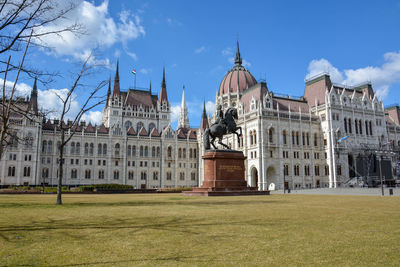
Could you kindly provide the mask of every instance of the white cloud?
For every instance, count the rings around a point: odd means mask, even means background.
[[[180,115],[180,113],[181,109],[180,104],[175,104],[177,105],[171,105],[171,123],[173,123],[178,122]]]
[[[139,70],[139,72],[146,75],[150,73],[151,71],[152,73],[152,69],[148,68],[143,68]]]
[[[32,87],[25,83],[17,83],[15,89],[14,96],[17,97],[23,97],[30,96],[32,89]],[[14,85],[14,82],[7,80],[6,83],[6,96],[9,97],[10,97],[12,89]],[[3,89],[4,79],[0,78],[0,85]],[[4,93],[1,93],[0,97],[2,97],[2,94]]]
[[[207,101],[206,104],[206,108],[207,116],[209,116],[213,114],[215,110],[215,103],[212,101]]]
[[[194,53],[199,54],[205,51],[206,49],[206,47],[204,46],[202,46],[194,50]]]
[[[311,61],[308,68],[308,73],[305,78],[309,78],[322,72],[326,72],[330,73],[332,81],[338,83],[343,83],[351,85],[355,85],[364,82],[371,81],[378,97],[383,99],[387,97],[390,91],[391,85],[400,82],[400,51],[398,52],[389,52],[384,55],[384,63],[380,66],[368,66],[363,68],[353,69],[349,69],[341,71],[334,67],[330,62],[325,59],[315,60]]]
[[[102,112],[100,111],[89,111],[89,112],[85,114],[82,116],[82,120],[87,122],[87,125],[90,121],[92,124],[93,125],[101,125],[102,121]]]
[[[342,73],[336,68],[327,60],[323,58],[322,58],[318,60],[313,60],[309,63],[308,70],[308,74],[306,75],[306,79],[307,79],[320,74],[323,72],[329,73],[332,81],[336,82],[337,83],[341,83],[344,81]]]
[[[129,56],[134,60],[136,61],[138,58],[136,54],[132,52],[126,51],[125,51],[128,55]]]
[[[171,18],[167,18],[166,20],[169,26],[181,26],[183,25],[179,20]]]
[[[233,48],[229,47],[226,48],[221,51],[221,52],[223,56],[229,56],[233,55]]]
[[[119,21],[115,21],[109,14],[108,9],[108,0],[104,0],[100,5],[96,6],[94,2],[80,1],[76,9],[68,13],[66,17],[55,24],[40,28],[39,31],[45,32],[62,29],[72,24],[70,22],[76,22],[84,27],[85,34],[78,36],[70,32],[64,32],[59,35],[47,35],[36,41],[41,42],[51,47],[51,52],[57,55],[66,55],[81,59],[88,50],[107,48],[119,42],[125,45],[129,41],[145,35],[144,27],[142,26],[140,17],[132,13],[128,10],[123,10],[119,15]]]

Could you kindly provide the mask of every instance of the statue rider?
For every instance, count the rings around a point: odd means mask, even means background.
[[[224,123],[224,119],[222,107],[221,105],[218,105],[217,110],[215,123],[217,124],[222,123]]]

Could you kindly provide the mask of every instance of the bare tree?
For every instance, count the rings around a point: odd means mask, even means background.
[[[105,101],[105,95],[100,95],[100,90],[107,84],[106,80],[100,82],[91,89],[88,88],[88,86],[81,83],[82,78],[90,74],[92,70],[96,68],[94,65],[88,64],[91,59],[90,55],[83,64],[79,74],[77,74],[73,84],[70,88],[65,96],[57,95],[62,103],[58,125],[56,126],[59,131],[60,141],[58,148],[58,171],[57,200],[57,204],[62,204],[62,186],[63,176],[64,154],[64,149],[76,132],[78,124],[84,114],[99,105],[103,104]],[[71,105],[78,93],[78,91],[84,89],[87,95],[83,102],[79,111],[73,115],[72,120],[70,115],[71,109]],[[65,124],[64,121],[68,116],[72,122]]]
[[[45,71],[27,66],[21,68],[19,63],[11,61],[7,62],[8,54],[22,51],[29,38],[33,38],[31,44],[38,46],[46,46],[45,42],[43,42],[43,37],[51,35],[56,35],[62,38],[62,34],[67,32],[79,35],[84,33],[84,29],[79,23],[73,22],[61,26],[57,26],[60,22],[64,22],[67,18],[67,15],[76,8],[76,1],[70,0],[65,1],[51,0],[0,0],[0,65],[4,66],[8,65],[8,72],[13,71],[20,71],[32,78],[38,77],[42,83],[49,82],[56,73]],[[5,67],[0,67],[0,73],[5,73]],[[5,52],[7,54],[4,58]]]

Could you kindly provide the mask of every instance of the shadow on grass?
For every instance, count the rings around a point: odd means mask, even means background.
[[[106,202],[79,202],[69,203],[64,201],[64,204],[60,206],[53,203],[38,203],[32,202],[22,203],[24,202],[18,203],[13,202],[11,203],[0,203],[0,208],[29,208],[36,207],[51,208],[88,207],[124,207],[147,206],[171,206],[175,205],[190,206],[235,206],[239,206],[252,204],[256,205],[275,204],[286,204],[291,201],[285,200],[275,200],[267,199],[263,200],[257,199],[258,200],[241,199],[222,201],[217,199],[204,201],[205,200],[189,200],[186,198],[178,199],[174,198],[170,200],[160,201],[154,201],[150,200],[146,201],[128,201]]]

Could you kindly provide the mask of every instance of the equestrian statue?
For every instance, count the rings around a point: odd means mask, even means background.
[[[218,138],[218,143],[227,149],[230,149],[230,147],[222,142],[223,136],[232,133],[237,135],[239,144],[239,139],[242,135],[242,131],[241,127],[237,127],[236,124],[235,119],[238,119],[238,116],[236,108],[228,108],[224,116],[223,114],[221,106],[218,106],[216,119],[214,123],[210,127],[205,130],[203,138],[203,142],[205,150],[211,149],[211,144],[215,150],[217,148],[214,143],[215,139]]]

